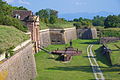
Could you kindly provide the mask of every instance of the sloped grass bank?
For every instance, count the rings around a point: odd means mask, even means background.
[[[120,37],[120,28],[108,28],[101,30],[102,34],[102,37]]]
[[[95,80],[92,70],[92,69],[88,60],[86,50],[87,46],[97,40],[74,40],[73,43],[73,47],[78,48],[80,50],[82,50],[82,54],[78,56],[73,56],[72,60],[71,61],[67,63],[63,63],[59,61],[57,61],[55,60],[57,56],[56,55],[54,59],[52,59],[50,54],[44,53],[46,52],[40,51],[39,53],[35,54],[36,62],[37,72],[37,76],[36,80]],[[65,47],[65,46],[69,46],[69,44],[64,44],[66,45],[51,45],[46,48],[47,49],[51,51],[57,49],[57,48],[62,49],[66,48]]]
[[[20,43],[28,39],[29,39],[28,35],[24,34],[23,32],[11,26],[6,26],[0,25],[0,53],[1,53],[12,47],[14,47],[18,45]]]
[[[107,80],[119,80],[120,78],[120,51],[118,51],[118,48],[113,45],[115,44],[120,45],[120,42],[114,42],[116,43],[111,43],[106,45],[112,50],[112,54],[111,52],[110,55],[113,66],[108,66],[110,65],[108,61],[105,56],[103,56],[100,50],[100,48],[102,45],[97,44],[93,46],[94,55],[97,55],[95,56],[97,60],[97,61],[101,68],[103,72],[104,76]]]

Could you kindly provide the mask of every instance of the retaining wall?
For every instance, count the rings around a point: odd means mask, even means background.
[[[40,30],[40,45],[45,47],[51,44],[63,44],[67,43],[71,40],[73,40],[77,39],[76,28],[72,27],[74,28],[59,29],[50,29]]]
[[[45,47],[51,44],[50,33],[49,29],[44,29],[46,30],[40,30],[40,45]]]
[[[97,32],[96,28],[90,28],[86,29],[77,29],[77,37],[83,39],[96,39],[97,37]]]
[[[25,42],[18,46],[14,49],[15,53],[15,55],[11,57],[2,63],[0,65],[0,80],[33,80],[36,76],[36,66],[34,57],[33,52],[33,46],[31,42],[31,40],[29,40]]]

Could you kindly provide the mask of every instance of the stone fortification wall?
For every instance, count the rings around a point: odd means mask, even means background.
[[[63,44],[67,43],[71,40],[73,40],[77,39],[76,29],[74,26],[73,28],[59,29],[50,29],[50,34],[51,44]]]
[[[31,42],[31,40],[27,40],[29,41],[25,42],[22,44],[18,46],[14,49],[15,53],[15,55],[11,57],[2,63],[0,65],[0,80],[33,80],[35,78],[36,74],[36,66],[34,57],[33,52],[33,46]]]
[[[50,36],[50,32],[49,29],[44,29],[46,30],[40,30],[40,45],[45,47],[51,44]]]
[[[65,29],[64,35],[65,37],[65,43],[67,43],[71,41],[69,40],[73,40],[77,39],[76,27],[75,29],[75,27],[73,28],[69,28]]]
[[[50,29],[50,34],[51,44],[64,44],[65,43],[64,36],[64,29]]]
[[[91,28],[87,29],[77,29],[77,37],[83,39],[93,39],[97,38],[97,32],[96,28]]]

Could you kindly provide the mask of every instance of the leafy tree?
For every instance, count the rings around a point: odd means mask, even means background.
[[[52,15],[51,17],[50,15],[50,20],[49,20],[51,24],[53,24],[57,22],[57,17]]]
[[[37,12],[36,11],[36,15],[39,15],[42,22],[49,23],[49,22],[53,24],[54,22],[57,22],[58,15],[58,11],[50,9],[43,9],[41,10]],[[53,20],[53,21],[52,22],[52,20]],[[56,20],[57,21],[55,21],[55,20]]]
[[[5,15],[11,15],[12,13],[12,6],[8,5],[7,3],[2,1],[3,0],[0,0],[0,14]]]
[[[101,17],[97,15],[97,16],[94,17],[93,22],[92,21],[93,26],[104,26],[104,23],[105,17],[102,17],[101,15]]]
[[[22,6],[18,7],[15,6],[11,8],[14,10],[28,10],[28,9]]]
[[[114,28],[119,27],[120,29],[120,17],[113,15],[114,16],[110,15],[105,19],[104,26],[105,24],[105,28]]]
[[[75,22],[77,23],[73,23],[73,24],[76,28],[77,29],[81,28],[81,23],[79,22]]]

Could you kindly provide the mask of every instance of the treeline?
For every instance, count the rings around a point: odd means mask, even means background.
[[[18,7],[14,7],[1,0],[0,1],[0,25],[4,25],[13,26],[20,30],[25,31],[27,31],[27,27],[25,27],[21,21],[17,19],[12,17],[12,11],[15,10],[28,10],[22,6]]]
[[[47,8],[49,9],[44,9],[37,11],[39,12],[34,13],[40,17],[40,21],[45,23],[48,24],[54,24],[60,22],[58,23],[66,22],[68,21],[63,18],[58,18],[58,11],[51,9]]]
[[[99,15],[95,16],[94,17],[91,21],[91,19],[81,18],[83,17],[72,19],[74,20],[68,21],[63,18],[58,18],[58,11],[51,9],[41,9],[43,10],[38,10],[40,11],[36,12],[37,13],[35,14],[40,16],[40,21],[45,23],[48,24],[62,23],[66,23],[69,22],[73,23],[74,26],[76,26],[76,28],[88,27],[95,26],[101,26],[105,28],[120,28],[120,15],[110,15],[106,17],[100,16]]]
[[[92,26],[101,26],[105,28],[120,28],[120,15],[110,15],[106,17],[100,16],[95,16],[92,20],[90,19],[86,19],[81,17],[78,19],[76,18],[71,21],[72,22],[77,22],[73,24],[75,25],[73,26],[76,26],[78,28],[80,28],[84,26],[89,26],[87,27]]]

